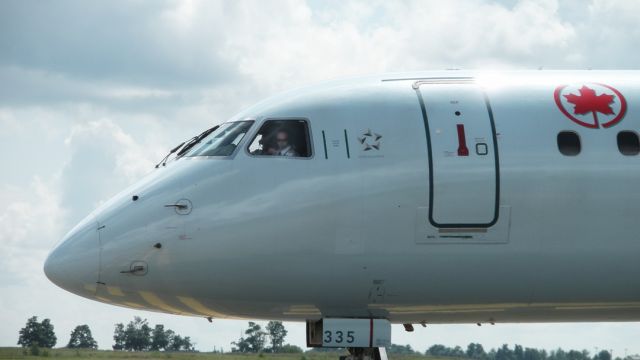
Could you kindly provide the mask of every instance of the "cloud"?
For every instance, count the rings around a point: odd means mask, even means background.
[[[46,244],[51,244],[57,234],[61,231],[60,227],[61,211],[55,195],[49,184],[38,178],[34,178],[32,182],[23,188],[5,185],[0,187],[0,203],[5,204],[0,212],[0,253],[2,257],[0,264],[0,282],[3,286],[20,284],[33,285],[42,275],[42,265],[48,251]]]
[[[186,1],[134,2],[125,10],[117,3],[84,3],[68,0],[31,9],[28,3],[17,1],[4,2],[0,30],[6,35],[0,38],[0,78],[12,86],[0,89],[0,102],[86,101],[129,111],[165,111],[206,102],[209,93],[222,92],[228,94],[225,103],[247,105],[275,92],[316,81],[368,73],[454,68],[553,68],[620,67],[634,60],[612,59],[610,54],[625,50],[630,36],[626,30],[633,27],[633,18],[625,15],[621,23],[615,19],[617,13],[632,14],[635,4],[595,2],[588,6],[583,3],[548,0],[509,2],[458,0],[448,2],[432,1],[373,2],[347,1],[329,3],[286,0],[277,2],[249,1],[220,2],[208,1]],[[592,37],[603,39],[592,47]]]
[[[160,88],[148,87],[140,85],[119,84],[110,82],[96,83],[92,81],[80,80],[66,74],[14,66],[0,67],[0,81],[7,85],[0,88],[0,105],[16,107],[21,106],[27,107],[32,104],[47,105],[54,105],[58,103],[90,103],[108,105],[118,108],[126,108],[132,104],[140,106],[153,106],[165,108],[167,103],[180,103],[179,91],[173,91]]]
[[[637,69],[640,59],[640,52],[635,50],[632,44],[640,43],[640,29],[637,25],[637,18],[636,14],[640,13],[640,2],[614,0],[608,1],[596,0],[588,6],[588,16],[587,21],[579,21],[577,27],[579,36],[576,42],[580,49],[582,61],[590,67],[598,68],[602,67],[624,69]]]
[[[105,200],[153,169],[153,158],[154,152],[149,152],[142,143],[137,142],[112,121],[108,119],[101,119],[77,125],[72,128],[69,137],[64,141],[70,155],[68,160],[63,167],[60,179],[61,187],[61,206],[68,209],[71,223],[77,222]]]
[[[30,315],[52,318],[62,346],[73,326],[89,322],[102,348],[110,347],[114,322],[128,322],[135,313],[192,337],[203,351],[222,346],[228,350],[246,326],[245,321],[217,321],[211,326],[205,320],[131,311],[88,301],[57,289],[42,274],[42,263],[49,249],[77,221],[110,196],[149,171],[168,149],[212,124],[218,123],[274,92],[313,82],[367,73],[454,68],[637,68],[640,54],[632,45],[640,41],[640,30],[636,25],[640,4],[624,0],[510,1],[467,0],[439,1],[293,1],[176,1],[86,2],[78,0],[39,3],[11,0],[0,2],[0,160],[4,165],[0,194],[0,315],[4,322],[0,330],[0,345],[14,345],[18,330]],[[473,332],[469,326],[435,326],[425,329],[430,335],[426,338],[403,333],[400,327],[394,327],[394,340],[424,350],[435,341],[458,346],[479,339],[493,347],[506,342],[551,348],[566,344],[578,348],[592,344],[633,349],[638,324],[594,324],[566,325],[498,325]],[[291,342],[304,346],[304,324],[288,325]],[[563,333],[580,334],[567,338]]]
[[[205,35],[199,31],[204,29],[189,26],[189,11],[185,11],[191,2],[180,3],[169,1],[148,2],[144,1],[133,1],[126,4],[107,2],[88,3],[77,0],[65,0],[54,3],[43,3],[35,6],[31,3],[17,0],[3,2],[0,26],[0,64],[35,69],[83,79],[108,81],[131,82],[153,86],[192,86],[227,79],[233,69],[217,52],[216,44],[222,41],[222,31],[206,31]],[[209,28],[215,30],[217,17],[214,11]]]
[[[268,93],[319,80],[370,73],[436,69],[493,67],[504,68],[537,68],[544,65],[558,68],[581,67],[580,48],[573,46],[578,39],[574,24],[563,19],[556,1],[522,1],[510,6],[487,1],[456,0],[444,3],[437,1],[370,2],[354,1],[333,2],[330,6],[315,2],[285,1],[278,3],[277,11],[271,3],[259,2],[246,6],[247,2],[235,2],[224,10],[230,15],[221,20],[227,32],[234,35],[221,44],[222,51],[237,67],[238,72],[251,80],[260,93]],[[278,13],[277,22],[273,21],[273,13]],[[199,16],[205,16],[206,11],[201,11]]]

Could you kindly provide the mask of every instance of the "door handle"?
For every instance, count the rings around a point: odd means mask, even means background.
[[[180,215],[185,215],[189,214],[192,210],[193,205],[192,204],[190,200],[184,198],[179,200],[172,204],[167,204],[163,206],[169,208],[174,208],[175,212]]]
[[[188,205],[184,204],[167,204],[163,206],[166,207],[174,207],[181,210],[189,208],[188,207]]]
[[[142,261],[134,261],[130,266],[129,270],[124,270],[119,272],[122,274],[141,275],[146,275],[146,274],[148,270],[146,262]]]
[[[144,271],[145,269],[145,267],[141,265],[135,265],[137,266],[133,266],[130,270],[120,271],[120,273],[125,274],[131,274]]]

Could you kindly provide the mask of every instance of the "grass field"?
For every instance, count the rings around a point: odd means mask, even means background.
[[[15,348],[0,348],[0,359],[28,359],[53,358],[58,360],[71,359],[150,359],[175,359],[179,360],[183,359],[210,360],[338,360],[339,353],[334,352],[328,353],[282,354],[226,354],[198,352],[194,353],[156,352],[137,352],[94,350],[52,349],[40,349],[39,356],[29,355],[29,349]],[[419,356],[395,355],[390,355],[389,358],[395,360],[444,360],[440,358]]]

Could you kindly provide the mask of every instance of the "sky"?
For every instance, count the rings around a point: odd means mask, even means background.
[[[73,295],[48,282],[41,268],[48,252],[71,227],[102,202],[151,170],[171,147],[268,96],[298,86],[331,79],[375,73],[420,70],[467,69],[635,69],[640,63],[640,28],[637,24],[640,2],[624,0],[508,1],[470,0],[434,1],[385,1],[381,0],[299,1],[26,1],[0,0],[0,161],[3,165],[0,181],[0,304],[0,346],[16,346],[19,330],[32,315],[51,319],[58,337],[58,346],[65,346],[74,326],[88,323],[101,349],[111,348],[114,325],[141,316],[194,339],[198,350],[228,349],[247,326],[247,321],[215,320],[211,325],[207,320],[117,308]],[[436,343],[452,346],[480,342],[487,348],[512,344],[549,349],[612,349],[616,357],[640,352],[640,323],[557,324],[435,325],[406,334],[400,326],[393,328],[393,343],[409,344],[421,351]],[[305,343],[304,323],[284,323],[289,331],[286,341],[303,347]]]

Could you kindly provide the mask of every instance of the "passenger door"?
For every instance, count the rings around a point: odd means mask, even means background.
[[[482,88],[472,83],[438,82],[420,82],[415,85],[419,94],[427,131],[429,158],[429,220],[432,225],[439,228],[485,228],[494,225],[498,221],[499,197],[499,167],[495,126],[489,102]]]

